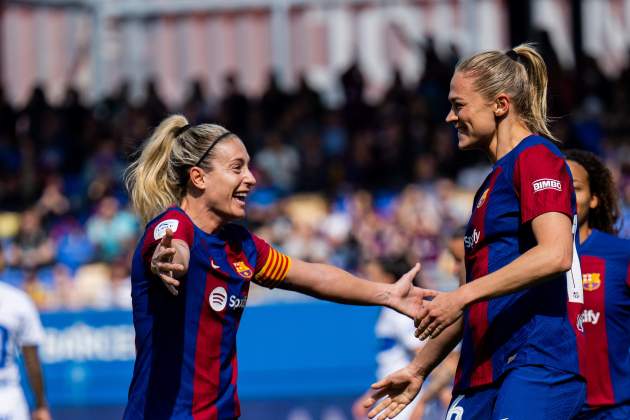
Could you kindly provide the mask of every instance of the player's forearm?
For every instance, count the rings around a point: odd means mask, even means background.
[[[411,363],[411,368],[420,376],[426,378],[452,351],[461,339],[463,331],[463,320],[460,318],[444,330],[437,338],[429,339],[425,346],[418,352]]]
[[[44,392],[44,387],[42,371],[40,362],[37,351],[37,346],[23,346],[22,351],[27,375],[35,400],[35,404],[36,408],[46,407],[47,405]]]
[[[466,305],[511,293],[534,285],[566,271],[571,268],[571,254],[567,257],[561,247],[536,245],[509,264],[494,272],[468,283],[460,288],[459,292]]]
[[[391,285],[369,281],[361,279],[333,266],[321,264],[312,264],[294,260],[289,274],[282,287],[322,299],[340,303],[359,305],[382,305],[387,306],[390,302]]]

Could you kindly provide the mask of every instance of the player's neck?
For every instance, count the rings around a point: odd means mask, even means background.
[[[182,200],[181,207],[191,219],[196,226],[205,232],[211,234],[217,231],[225,222],[216,214],[210,211],[201,200],[191,198],[187,196]]]
[[[496,162],[512,150],[525,138],[533,133],[519,121],[516,121],[510,118],[500,122],[490,142],[486,151],[492,163]]]
[[[583,223],[579,228],[579,232],[580,244],[584,243],[592,233],[592,228],[590,227],[588,223]]]

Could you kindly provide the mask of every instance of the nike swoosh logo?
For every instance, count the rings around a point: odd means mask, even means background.
[[[220,268],[220,266],[216,265],[214,261],[214,260],[211,259],[210,264],[211,262],[211,267],[216,270],[219,270]]]

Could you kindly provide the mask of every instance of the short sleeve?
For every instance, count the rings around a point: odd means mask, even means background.
[[[144,236],[142,248],[143,259],[147,261],[153,251],[162,238],[165,236],[167,229],[170,229],[173,233],[173,239],[177,239],[185,241],[191,249],[194,238],[194,227],[189,217],[182,212],[176,209],[169,209],[164,213],[149,224]]]
[[[277,287],[286,277],[291,265],[291,258],[278,251],[261,238],[252,234],[252,237],[258,254],[253,281],[263,286],[271,288]]]
[[[527,223],[540,215],[549,212],[559,212],[565,214],[573,220],[573,183],[566,163],[564,159],[556,155],[544,145],[536,145],[521,152],[515,163],[513,182],[520,201],[521,217],[521,223]]]
[[[37,311],[33,303],[28,296],[22,296],[20,304],[20,332],[18,336],[17,343],[18,347],[27,346],[38,346],[43,342],[44,336],[44,331]]]

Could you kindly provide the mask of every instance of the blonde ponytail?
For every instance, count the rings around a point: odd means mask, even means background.
[[[210,163],[213,157],[212,151],[206,154],[210,144],[221,135],[227,132],[226,128],[212,124],[203,124],[195,126],[189,126],[186,118],[181,115],[172,115],[163,120],[155,130],[151,136],[143,145],[139,157],[127,169],[124,178],[125,185],[129,193],[134,210],[145,224],[173,204],[179,204],[186,193],[188,177],[187,169],[197,165],[211,170]],[[198,161],[205,155],[202,163]]]
[[[182,188],[179,184],[177,176],[170,165],[171,156],[177,130],[188,124],[186,118],[180,115],[174,115],[163,120],[155,130],[150,138],[146,142],[138,159],[129,166],[125,175],[125,184],[130,195],[132,204],[136,212],[142,220],[144,224],[167,208],[171,204],[179,202],[182,196]]]
[[[526,71],[528,79],[529,93],[528,93],[530,105],[523,113],[523,118],[528,126],[533,131],[555,141],[559,141],[553,135],[548,127],[549,121],[547,114],[547,94],[548,78],[546,65],[541,55],[534,49],[532,44],[522,44],[512,49],[518,56]]]
[[[458,63],[456,70],[468,74],[474,78],[474,84],[478,92],[491,101],[503,92],[510,96],[511,101],[518,115],[529,130],[533,132],[558,142],[548,127],[549,120],[547,114],[547,86],[548,82],[547,69],[542,57],[534,48],[532,44],[522,44],[505,53],[497,51],[481,52]]]

